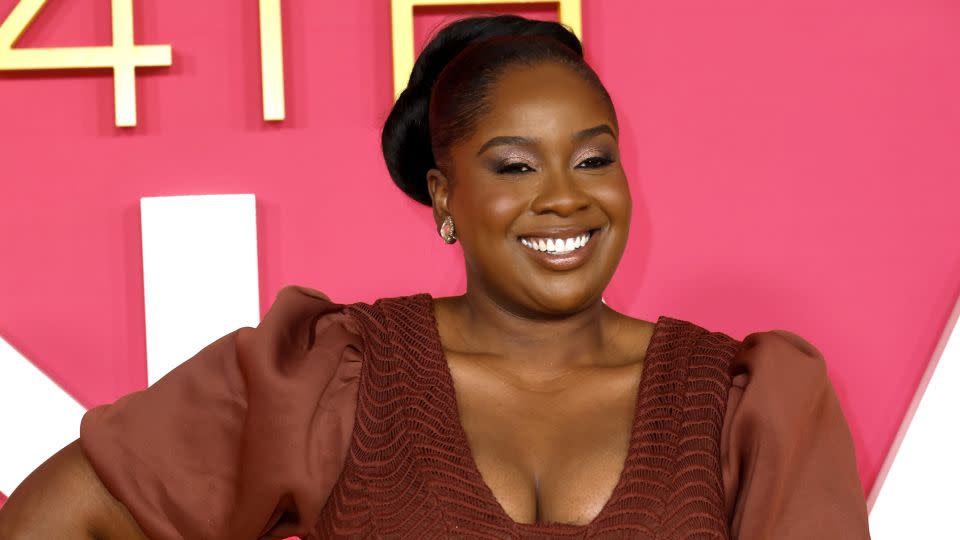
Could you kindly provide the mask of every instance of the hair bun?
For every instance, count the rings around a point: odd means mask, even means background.
[[[533,36],[554,38],[582,57],[583,53],[580,41],[571,31],[558,23],[534,20],[512,15],[465,18],[445,26],[426,46],[417,59],[405,90],[400,94],[384,125],[381,141],[383,155],[389,172],[396,185],[413,199],[428,206],[431,202],[426,180],[426,173],[436,166],[431,140],[429,122],[430,96],[434,85],[444,68],[461,52],[472,44],[503,36]]]

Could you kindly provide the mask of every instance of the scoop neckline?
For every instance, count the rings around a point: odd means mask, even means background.
[[[627,454],[622,465],[617,482],[598,513],[589,522],[582,524],[555,522],[543,522],[527,523],[517,522],[510,517],[483,477],[478,466],[460,417],[458,400],[452,374],[440,335],[435,303],[432,295],[424,293],[423,297],[428,304],[429,334],[435,356],[434,360],[440,364],[440,384],[437,390],[442,391],[455,407],[452,429],[457,450],[465,457],[468,481],[480,487],[484,497],[494,510],[498,518],[515,529],[541,533],[552,530],[573,532],[578,531],[588,531],[602,521],[610,511],[615,502],[621,498],[628,482],[627,471],[635,468],[638,457],[635,447],[641,438],[642,410],[651,386],[650,377],[650,366],[651,352],[662,337],[664,322],[668,317],[662,315],[657,318],[643,360],[644,364],[637,387],[634,409]]]

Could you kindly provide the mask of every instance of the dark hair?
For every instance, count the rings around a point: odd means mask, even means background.
[[[431,205],[426,179],[427,172],[445,159],[449,146],[470,135],[479,117],[489,109],[487,94],[505,68],[518,64],[531,65],[546,61],[557,62],[569,66],[599,89],[609,103],[610,98],[596,74],[584,61],[581,42],[570,30],[558,23],[533,20],[511,15],[466,18],[447,25],[430,41],[416,60],[406,89],[400,94],[384,125],[381,142],[383,155],[389,172],[396,185],[413,199],[426,205]]]

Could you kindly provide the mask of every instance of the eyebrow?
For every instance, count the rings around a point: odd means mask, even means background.
[[[490,148],[497,146],[508,146],[512,145],[521,146],[530,146],[536,144],[537,140],[526,137],[518,136],[498,136],[492,138],[482,145],[477,153],[478,156],[482,154]]]
[[[537,139],[520,136],[498,136],[490,139],[480,147],[477,153],[478,156],[482,154],[487,150],[496,146],[508,146],[512,145],[519,146],[530,146],[538,143]],[[576,142],[584,141],[601,134],[608,134],[615,139],[617,138],[613,129],[607,124],[603,124],[580,131],[573,135],[572,140]]]
[[[617,136],[613,129],[607,124],[603,124],[583,130],[573,136],[573,141],[580,142],[586,140],[601,134],[608,134],[616,140]]]

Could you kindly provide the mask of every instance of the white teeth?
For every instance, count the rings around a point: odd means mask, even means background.
[[[521,244],[528,248],[543,252],[547,252],[557,254],[571,252],[584,246],[590,241],[591,233],[586,233],[579,236],[565,239],[555,239],[551,238],[543,239],[534,239],[520,238]]]

